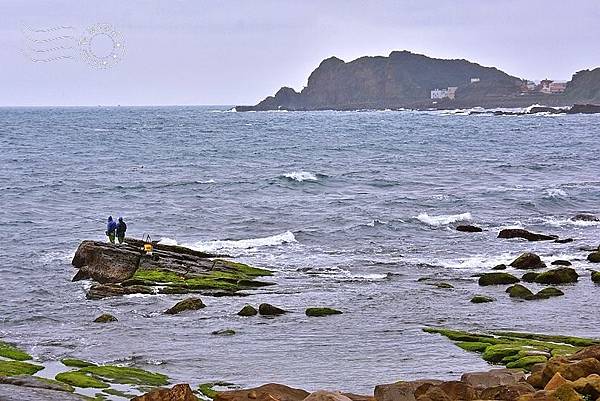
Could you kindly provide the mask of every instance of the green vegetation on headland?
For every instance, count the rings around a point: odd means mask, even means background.
[[[546,361],[553,356],[573,354],[583,347],[600,344],[600,340],[569,336],[511,332],[493,332],[489,334],[476,333],[440,328],[424,328],[423,331],[442,335],[453,341],[459,347],[467,351],[481,353],[483,359],[491,363],[504,365],[508,368],[520,368],[528,371],[532,365]]]

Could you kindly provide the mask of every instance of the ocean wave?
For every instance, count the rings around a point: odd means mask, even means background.
[[[377,219],[375,219],[365,225],[372,227],[388,224],[386,223],[388,222]]]
[[[284,174],[283,177],[287,179],[299,182],[308,181],[318,181],[318,177],[316,174],[306,171],[292,171],[294,172]]]
[[[563,227],[567,226],[584,227],[600,226],[600,221],[579,220],[575,220],[571,218],[563,218],[551,216],[543,218],[543,224],[545,224],[554,227]]]
[[[416,218],[422,222],[432,226],[439,226],[446,225],[457,222],[462,221],[467,221],[472,219],[471,213],[467,212],[466,213],[450,215],[429,216],[427,213],[420,213]]]
[[[208,179],[210,180],[203,180],[205,181],[199,180],[195,181],[195,183],[200,184],[210,184],[215,183],[217,182],[213,179]]]
[[[173,239],[166,237],[162,237],[158,242],[158,244],[163,245],[167,245],[174,246],[178,245],[178,242],[174,239]]]
[[[277,246],[297,242],[297,241],[294,235],[291,231],[286,231],[286,232],[272,236],[246,239],[236,240],[223,240],[199,241],[190,245],[182,245],[199,251],[210,253],[233,253],[237,251],[263,247]]]
[[[548,188],[550,189],[546,189],[546,193],[549,197],[556,198],[569,196],[567,195],[569,194],[565,191],[559,188]]]

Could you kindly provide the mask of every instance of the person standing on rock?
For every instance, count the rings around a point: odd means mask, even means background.
[[[118,240],[119,244],[123,244],[127,227],[127,226],[122,217],[118,217],[118,222],[116,226],[116,233]]]
[[[116,223],[113,219],[111,215],[108,218],[106,235],[108,236],[110,243],[114,244],[115,242],[115,233],[117,228],[117,224]]]

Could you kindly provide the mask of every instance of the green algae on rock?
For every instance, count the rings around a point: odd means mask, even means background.
[[[248,317],[257,315],[258,313],[257,309],[255,308],[251,305],[247,304],[236,314],[243,317]]]
[[[480,286],[498,285],[502,285],[513,284],[518,283],[520,280],[514,276],[508,273],[500,272],[495,272],[493,273],[485,273],[480,276],[479,281]]]
[[[579,276],[577,272],[572,268],[564,267],[554,269],[538,274],[535,279],[535,283],[546,284],[564,284],[573,283],[577,282]]]
[[[13,360],[9,361],[4,360],[0,360],[0,376],[7,376],[28,375],[32,375],[45,368],[42,366],[33,364],[21,361],[17,361]]]
[[[200,298],[191,297],[181,301],[177,303],[172,307],[165,311],[165,314],[170,314],[172,315],[180,313],[184,311],[191,310],[197,310],[207,307]]]
[[[107,388],[102,390],[102,392],[111,395],[128,399],[135,397],[135,395],[127,393],[126,392],[111,388]]]
[[[511,298],[525,299],[529,299],[535,295],[529,290],[529,289],[524,286],[519,284],[515,284],[507,288],[506,292],[508,293]]]
[[[547,299],[552,297],[563,296],[564,292],[556,288],[552,287],[546,287],[534,295],[535,300],[536,299]]]
[[[494,298],[482,295],[476,295],[471,298],[470,302],[476,304],[493,302],[496,300]]]
[[[32,359],[31,355],[12,345],[2,341],[0,341],[0,357],[2,357],[18,361],[24,361]]]
[[[111,314],[104,313],[96,318],[94,321],[96,323],[104,323],[115,322],[119,320]]]
[[[125,367],[110,365],[104,365],[100,366],[91,366],[80,369],[81,372],[98,377],[113,383],[135,385],[153,386],[154,387],[167,385],[169,381],[167,376],[159,373],[150,372],[142,369],[130,367]]]
[[[305,311],[306,316],[313,317],[322,317],[326,316],[342,314],[343,312],[332,308],[326,307],[310,307],[312,308],[307,308]]]
[[[62,360],[61,358],[61,363],[66,366],[71,367],[81,368],[91,366],[96,366],[96,364],[87,361],[74,358],[63,358]]]
[[[74,387],[87,388],[107,388],[110,386],[103,381],[93,376],[79,370],[80,371],[71,371],[59,373],[55,376],[55,380],[65,383]]]
[[[598,271],[592,271],[591,274],[591,278],[592,282],[597,283],[595,284],[600,284],[600,272]]]
[[[288,313],[288,311],[282,309],[266,303],[264,303],[259,305],[259,314],[263,316],[275,316],[282,315]]]

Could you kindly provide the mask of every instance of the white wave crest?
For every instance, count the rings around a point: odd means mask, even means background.
[[[548,196],[553,198],[564,197],[568,196],[568,193],[565,191],[559,188],[549,188],[551,189],[547,189],[546,192]]]
[[[438,226],[447,225],[456,222],[463,221],[467,221],[472,219],[472,215],[468,212],[465,213],[452,215],[429,216],[427,213],[420,213],[416,218],[422,222],[432,226]]]
[[[164,237],[159,240],[158,244],[165,245],[169,245],[173,246],[178,245],[177,241],[174,239],[173,239],[166,237]]]
[[[365,225],[372,227],[373,227],[381,225],[385,225],[388,222],[377,219],[375,219]]]
[[[600,226],[600,221],[582,220],[574,220],[570,218],[559,218],[550,216],[543,219],[544,224],[554,227],[563,227],[567,226],[584,227]]]
[[[230,253],[238,251],[260,247],[276,246],[291,243],[298,242],[291,231],[287,231],[283,233],[272,236],[238,240],[225,240],[199,241],[189,246],[191,248],[200,251],[210,253]]]
[[[284,174],[284,178],[285,177],[292,180],[300,182],[307,181],[317,181],[318,177],[314,174],[310,172],[304,171],[295,171],[293,172]]]
[[[205,181],[199,180],[195,182],[198,184],[210,184],[215,183],[217,182],[213,179],[208,179],[210,180],[203,180]]]

